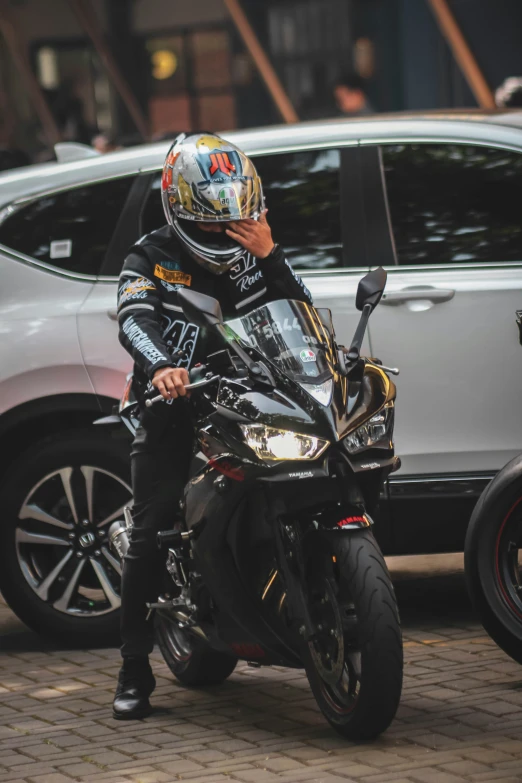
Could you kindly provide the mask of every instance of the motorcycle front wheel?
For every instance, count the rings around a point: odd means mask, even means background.
[[[179,622],[165,615],[157,614],[155,625],[156,639],[162,655],[170,670],[179,682],[188,687],[201,687],[221,684],[231,675],[237,664],[237,658],[231,655],[214,650],[203,640],[179,626]]]
[[[305,644],[303,657],[308,680],[320,710],[335,730],[347,740],[365,740],[374,738],[387,729],[393,720],[399,705],[402,687],[403,665],[402,637],[396,600],[389,573],[379,548],[371,532],[367,529],[347,534],[321,534],[321,541],[310,560],[309,600],[312,619],[318,631],[313,640]]]

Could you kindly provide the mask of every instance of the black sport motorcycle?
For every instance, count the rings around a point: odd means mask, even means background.
[[[373,514],[384,479],[400,464],[393,445],[395,387],[387,375],[398,371],[359,355],[370,313],[380,301],[387,278],[381,267],[361,279],[355,305],[363,312],[350,349],[337,346],[330,311],[287,300],[273,302],[225,324],[217,300],[189,290],[179,291],[179,302],[187,319],[214,334],[223,346],[189,375],[198,454],[185,490],[180,516],[173,515],[173,529],[158,533],[158,545],[165,550],[165,588],[150,610],[155,612],[157,641],[168,666],[179,681],[189,687],[223,682],[233,671],[239,658],[255,666],[274,665],[305,669],[313,694],[324,716],[342,737],[367,740],[387,729],[394,717],[400,700],[403,662],[402,640],[396,600],[387,568],[371,530]],[[128,545],[127,527],[116,521],[110,533],[114,549],[123,555]],[[137,405],[126,396],[119,414],[131,430],[137,425]],[[145,403],[150,406],[163,400],[157,397]]]
[[[470,520],[465,543],[465,574],[470,597],[484,627],[495,642],[516,661],[522,664],[522,455],[519,455],[505,466],[488,485],[479,499]],[[522,311],[518,311],[517,317],[520,339],[522,345]]]

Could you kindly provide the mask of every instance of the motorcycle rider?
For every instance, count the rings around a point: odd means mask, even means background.
[[[152,623],[145,604],[156,601],[161,589],[162,560],[156,545],[157,531],[172,528],[187,475],[193,447],[193,436],[187,402],[188,369],[207,357],[209,339],[196,325],[188,322],[177,302],[177,291],[185,287],[218,298],[225,318],[231,318],[277,299],[295,299],[311,303],[311,295],[289,264],[280,246],[274,243],[266,217],[261,181],[251,160],[234,145],[211,133],[179,135],[166,155],[160,191],[168,225],[144,237],[130,249],[120,276],[118,299],[119,340],[134,359],[134,387],[138,400],[157,389],[169,404],[141,409],[141,421],[132,448],[133,527],[122,575],[121,632],[123,661],[112,710],[116,719],[141,719],[151,712],[149,697],[156,684],[148,659],[154,643]]]

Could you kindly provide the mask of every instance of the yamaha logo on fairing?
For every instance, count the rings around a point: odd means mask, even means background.
[[[88,547],[95,543],[96,539],[95,535],[91,532],[87,532],[80,537],[79,540],[80,545],[84,548]]]

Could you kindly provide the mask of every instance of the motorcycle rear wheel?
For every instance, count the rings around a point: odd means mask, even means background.
[[[480,498],[471,517],[465,543],[465,573],[468,590],[474,607],[486,631],[501,649],[522,665],[522,457],[519,456],[505,467],[488,486]]]
[[[178,622],[163,615],[157,615],[155,625],[157,642],[164,659],[170,670],[179,682],[188,687],[203,687],[221,684],[231,675],[237,664],[237,658],[231,655],[214,650],[202,639],[179,627]]]
[[[322,573],[323,587],[314,575],[310,591],[312,616],[317,624],[319,611],[322,618],[319,636],[304,648],[304,661],[307,676],[316,701],[325,718],[340,735],[349,740],[367,740],[376,737],[388,728],[394,718],[400,702],[403,671],[403,650],[399,617],[393,586],[385,562],[371,531],[361,530],[348,535],[328,534],[322,537],[320,564],[314,555],[311,561],[312,573]],[[314,609],[314,597],[319,600]]]

